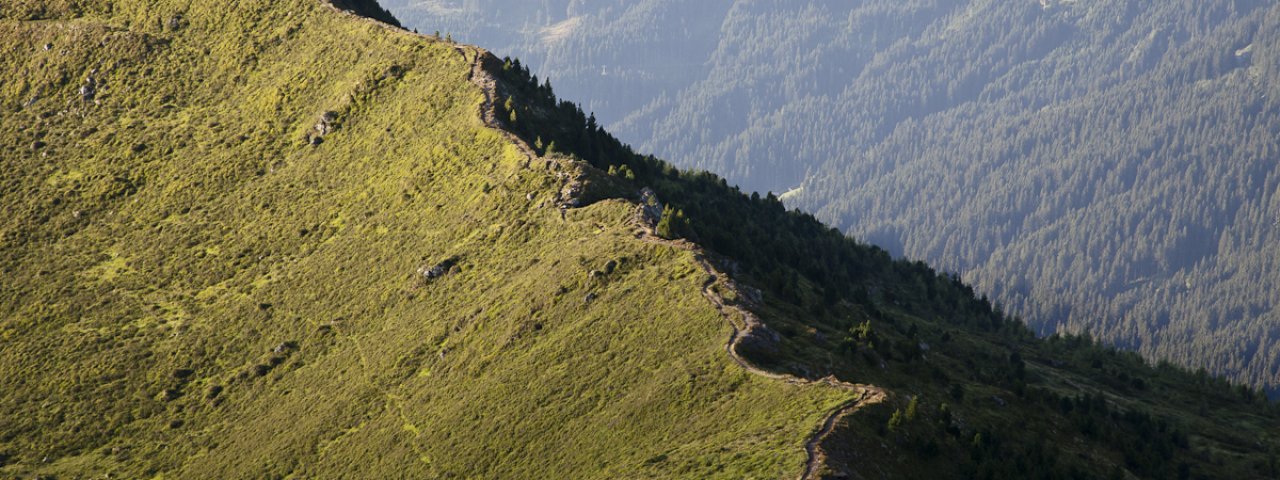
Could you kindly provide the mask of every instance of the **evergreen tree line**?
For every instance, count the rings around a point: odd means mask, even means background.
[[[939,272],[922,261],[896,260],[880,247],[863,244],[819,222],[813,215],[786,208],[774,195],[747,194],[712,173],[679,169],[651,155],[640,155],[599,126],[595,118],[573,103],[559,99],[548,81],[541,81],[519,60],[505,59],[499,72],[500,114],[508,128],[546,155],[564,155],[584,160],[629,186],[617,195],[632,196],[650,186],[665,205],[660,234],[695,240],[718,256],[733,260],[736,279],[762,288],[769,308],[798,308],[807,324],[825,329],[843,329],[849,333],[837,345],[845,357],[834,367],[852,377],[908,389],[913,382],[920,388],[945,391],[946,396],[922,403],[918,397],[879,418],[881,433],[918,461],[962,462],[959,474],[968,478],[1100,478],[1099,465],[1066,456],[1058,443],[1063,438],[1081,438],[1091,451],[1105,451],[1114,461],[1105,472],[1149,478],[1201,478],[1226,468],[1263,478],[1275,462],[1241,460],[1264,456],[1269,444],[1250,445],[1248,457],[1224,459],[1192,441],[1182,414],[1208,418],[1229,410],[1273,421],[1280,409],[1260,390],[1202,372],[1189,372],[1166,362],[1153,367],[1138,353],[1117,351],[1089,335],[1055,335],[1040,341],[1026,324],[953,273]],[[1031,362],[1085,375],[1096,388],[1063,390],[1030,367]],[[810,338],[785,324],[774,324],[788,342],[810,343]],[[1242,442],[1238,431],[1211,442]],[[1012,430],[1002,424],[1019,421],[1023,428]]]

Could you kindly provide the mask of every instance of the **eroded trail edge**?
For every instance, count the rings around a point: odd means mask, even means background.
[[[763,324],[753,312],[736,302],[729,302],[716,287],[735,293],[736,298],[744,298],[731,277],[718,269],[701,247],[688,241],[664,239],[656,235],[650,222],[645,220],[641,206],[637,205],[637,214],[634,220],[638,232],[636,238],[641,241],[658,244],[693,252],[697,263],[708,277],[700,292],[720,313],[732,329],[725,347],[726,352],[734,362],[749,373],[799,386],[824,386],[854,392],[855,396],[830,412],[805,442],[806,462],[798,478],[802,480],[817,478],[825,462],[826,456],[821,445],[832,433],[843,417],[865,406],[883,402],[888,396],[886,391],[878,386],[845,382],[832,376],[816,379],[808,379],[762,369],[739,354],[738,348],[744,341],[763,330]],[[485,66],[497,61],[496,57],[477,47],[455,46],[457,52],[472,64],[468,79],[482,90],[484,96],[478,114],[486,126],[497,131],[516,146],[531,162],[542,158],[524,140],[504,128],[497,115],[496,107],[499,97],[497,81]]]
[[[804,469],[798,478],[802,480],[817,479],[826,457],[821,445],[833,432],[841,419],[865,406],[876,404],[885,401],[888,395],[884,389],[873,385],[848,383],[830,375],[816,380],[762,369],[739,354],[738,347],[746,340],[763,329],[763,324],[752,311],[736,303],[727,301],[715,286],[734,292],[736,298],[745,298],[732,278],[718,269],[699,246],[688,241],[664,239],[656,235],[650,225],[638,217],[636,223],[641,229],[636,238],[645,241],[691,251],[695,254],[695,260],[708,276],[702,287],[702,294],[719,311],[731,328],[730,338],[726,344],[726,353],[743,369],[753,374],[799,386],[812,386],[823,385],[857,393],[855,397],[845,402],[828,414],[820,426],[808,439],[805,444],[807,457]]]

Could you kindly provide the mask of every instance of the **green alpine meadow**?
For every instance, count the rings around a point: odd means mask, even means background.
[[[992,478],[1277,478],[1280,409],[1258,390],[1101,345],[1085,334],[1040,338],[957,277],[856,241],[767,195],[745,193],[709,172],[685,171],[624,145],[516,60],[434,34],[416,34],[370,0],[7,0],[0,5],[0,478],[272,478],[642,479]]]

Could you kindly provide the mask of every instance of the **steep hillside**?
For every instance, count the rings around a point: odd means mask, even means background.
[[[556,207],[562,185],[582,170],[567,163],[547,171],[478,118],[483,92],[468,80],[478,50],[435,42],[336,12],[311,0],[240,4],[119,1],[80,10],[6,4],[2,27],[4,83],[3,224],[0,235],[4,274],[0,280],[0,432],[1,476],[40,474],[186,478],[455,476],[520,478],[581,477],[794,477],[805,465],[805,439],[854,394],[838,387],[793,385],[747,372],[724,353],[731,326],[701,292],[708,276],[691,250],[636,239],[633,205],[611,200],[561,214]]]
[[[51,3],[31,0],[0,7],[0,94],[0,249],[0,476],[171,478],[349,477],[602,478],[914,478],[1275,477],[1280,416],[1256,391],[1100,347],[1080,336],[1039,340],[957,279],[850,240],[771,197],[745,196],[714,175],[682,171],[624,146],[514,62],[338,11],[318,1],[164,2],[133,0]]]
[[[1280,253],[1279,85],[1280,7],[1274,0],[1026,2],[879,0],[837,3],[765,0],[546,2],[499,0],[386,1],[410,26],[441,30],[519,58],[624,140],[681,165],[713,170],[749,190],[789,192],[783,199],[862,239],[957,273],[1032,324],[1038,333],[1089,331],[1106,341],[1259,386],[1280,385]]]
[[[712,174],[677,170],[651,156],[640,155],[602,129],[575,104],[561,100],[517,61],[508,60],[489,68],[500,71],[498,119],[545,156],[579,158],[621,180],[652,186],[640,199],[663,211],[655,229],[659,236],[689,238],[721,255],[717,261],[746,285],[726,295],[763,316],[767,326],[743,343],[744,351],[759,364],[803,378],[857,379],[888,389],[889,400],[837,416],[828,435],[818,436],[819,477],[910,478],[1271,478],[1280,475],[1274,432],[1280,405],[1268,402],[1263,391],[1213,378],[1201,371],[1193,375],[1164,361],[1152,367],[1138,355],[1100,346],[1089,336],[1053,335],[1044,341],[953,275],[939,274],[921,262],[893,261],[884,250],[854,242],[805,214],[786,210],[775,196],[746,195]]]

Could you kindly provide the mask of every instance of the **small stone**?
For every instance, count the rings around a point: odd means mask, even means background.
[[[38,141],[34,141],[31,145],[31,149],[34,151],[35,150],[39,150],[47,146],[45,142],[37,140]]]
[[[163,391],[157,395],[157,399],[161,401],[171,401],[175,400],[181,396],[181,392],[179,390],[172,388]]]
[[[597,295],[593,292],[586,294],[584,298],[584,303],[588,304],[590,303],[597,298]]]
[[[322,136],[331,132],[336,129],[333,124],[337,121],[339,114],[334,111],[327,111],[322,114],[319,121],[314,128],[318,134]]]
[[[273,348],[272,352],[276,354],[281,354],[293,351],[293,350],[297,349],[297,343],[292,341],[287,341],[279,344]]]
[[[88,76],[84,84],[78,91],[84,101],[94,101],[97,91],[98,83],[94,77]]]
[[[420,268],[418,272],[423,278],[424,280],[429,282],[439,278],[450,272],[457,264],[458,258],[456,257],[451,257],[432,266]]]
[[[53,48],[53,44],[51,43],[46,43],[43,47],[44,51],[49,51]]]

